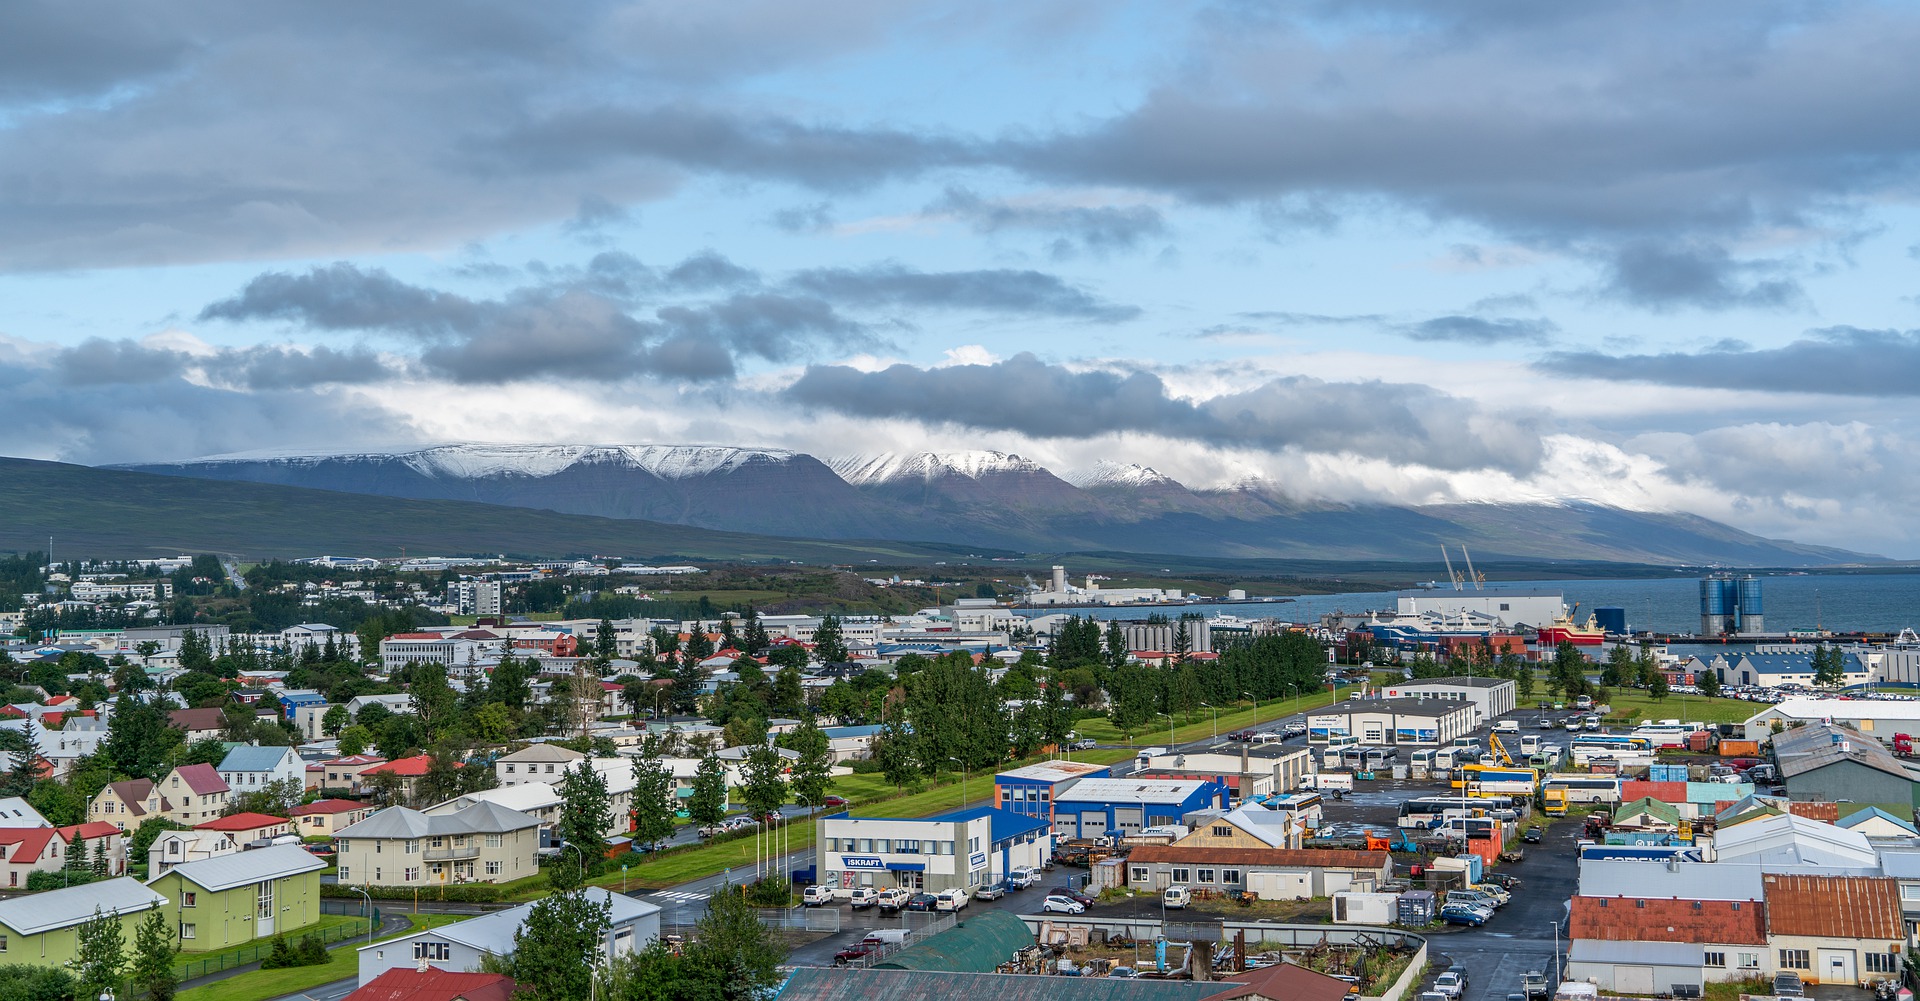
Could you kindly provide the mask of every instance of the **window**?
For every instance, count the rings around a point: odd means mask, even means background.
[[[1800,949],[1780,949],[1778,966],[1782,969],[1800,970],[1811,969],[1809,954],[1808,950]]]
[[[920,846],[918,840],[901,839],[896,842],[895,849],[896,853],[905,854],[918,854],[920,850]]]
[[[1190,869],[1181,867],[1171,869],[1171,876],[1172,882],[1179,884],[1183,884],[1190,881]]]
[[[419,881],[421,871],[419,867],[409,867],[404,870],[403,876],[403,880],[407,882]]]
[[[1150,879],[1150,870],[1144,866],[1136,866],[1131,869],[1130,883],[1139,884],[1143,884]]]
[[[449,942],[413,942],[413,958],[417,960],[440,961],[451,960],[451,948]]]
[[[420,848],[420,842],[416,839],[409,839],[404,842],[403,851],[407,854],[415,854],[419,852]]]
[[[486,847],[493,848],[498,848],[503,846],[503,835],[499,834],[490,834],[486,836]]]
[[[8,946],[7,937],[0,933],[0,954],[5,954],[8,950]]]
[[[1726,964],[1725,953],[1714,951],[1708,951],[1703,954],[1703,965],[1711,967],[1724,967]]]
[[[875,839],[875,850],[880,853],[884,854],[892,852],[892,844],[891,839]]]
[[[434,849],[441,849],[445,847],[445,838],[442,836],[436,836],[429,839],[429,848]]]
[[[343,883],[350,880],[350,869],[346,866],[340,866],[337,871],[337,879]]]
[[[1230,885],[1239,885],[1242,881],[1240,870],[1230,869],[1224,869],[1220,875],[1220,883]]]
[[[939,854],[949,856],[954,855],[954,847],[955,843],[952,841],[942,841]]]
[[[180,926],[180,933],[179,937],[183,940],[192,940],[196,938],[196,925],[183,922]]]
[[[1864,962],[1866,971],[1871,973],[1888,974],[1895,973],[1897,959],[1895,954],[1888,953],[1866,952]]]
[[[1215,870],[1211,868],[1201,868],[1197,870],[1197,876],[1198,882],[1210,884],[1214,882],[1214,878]]]
[[[1758,953],[1743,952],[1736,954],[1738,967],[1743,970],[1756,970],[1760,968],[1760,957]]]
[[[382,878],[382,870],[379,866],[375,868],[374,882],[377,883],[381,882]]]
[[[197,906],[197,892],[182,892],[181,905],[184,908],[189,908]]]
[[[485,863],[485,871],[488,876],[497,876],[501,874],[502,868],[500,861],[489,861]]]
[[[1228,838],[1232,836],[1232,827],[1224,825],[1216,825],[1211,828],[1211,836],[1221,838]]]
[[[275,916],[274,901],[274,885],[271,879],[258,884],[256,903],[256,918],[260,920],[269,920]]]
[[[871,853],[873,846],[873,839],[869,838],[863,838],[859,840],[859,851],[863,853]]]
[[[505,774],[515,774],[515,764],[508,763],[505,767]]]
[[[980,837],[971,837],[968,843],[968,849],[971,854],[980,850]]]

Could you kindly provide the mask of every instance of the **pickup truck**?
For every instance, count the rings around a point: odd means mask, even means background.
[[[1551,992],[1546,977],[1539,971],[1529,971],[1523,975],[1522,989],[1527,1001],[1543,1001],[1550,996]]]

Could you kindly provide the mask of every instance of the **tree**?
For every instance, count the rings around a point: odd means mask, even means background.
[[[99,753],[112,763],[115,770],[130,777],[158,780],[166,772],[167,754],[185,738],[183,732],[172,728],[165,713],[160,708],[123,694],[117,701],[109,725],[107,738],[101,743]]]
[[[785,776],[786,760],[776,749],[762,745],[753,748],[747,753],[743,770],[742,798],[757,820],[772,813],[787,802],[789,789]]]
[[[632,767],[635,784],[632,794],[634,821],[633,839],[636,845],[655,846],[663,843],[672,837],[674,829],[674,809],[672,803],[674,788],[672,776],[655,755],[644,755],[634,758]]]
[[[589,997],[606,934],[611,927],[610,902],[603,897],[598,901],[577,889],[554,893],[534,904],[515,936],[513,954],[501,961],[520,988],[516,995],[532,1001],[576,1001]]]
[[[344,756],[351,756],[363,753],[366,749],[372,737],[371,731],[365,726],[356,724],[345,728],[339,736],[339,752]]]
[[[1708,668],[1695,673],[1695,683],[1698,690],[1702,695],[1713,697],[1719,695],[1721,686],[1717,671]]]
[[[1670,693],[1670,685],[1664,673],[1657,673],[1649,690],[1650,697],[1657,701],[1665,699]]]
[[[330,707],[322,717],[322,731],[326,736],[337,738],[351,723],[350,715],[344,705],[336,705]]]
[[[822,663],[839,663],[849,660],[849,653],[844,642],[840,620],[836,616],[826,615],[819,626],[814,630],[812,637],[815,659]]]
[[[617,644],[615,628],[611,619],[602,618],[598,624],[595,635],[593,657],[598,662],[603,665],[611,662],[617,654]]]
[[[1531,700],[1535,691],[1536,677],[1534,669],[1531,664],[1522,663],[1518,668],[1516,684],[1518,697],[1522,700]]]
[[[797,801],[811,808],[821,807],[829,785],[832,757],[829,739],[811,720],[806,720],[794,731],[786,736],[787,746],[799,754],[791,769],[791,785]]]
[[[1608,660],[1601,673],[1601,683],[1607,686],[1616,687],[1627,683],[1630,678],[1637,677],[1638,673],[1633,654],[1625,645],[1615,645],[1610,652]]]
[[[889,717],[871,743],[869,752],[872,759],[879,763],[884,779],[899,790],[918,775],[911,735],[896,709]]]
[[[77,996],[83,998],[97,998],[110,992],[117,997],[121,989],[121,975],[127,963],[123,928],[117,915],[105,915],[97,905],[92,916],[77,929],[75,957],[66,964],[75,974],[77,982]]]
[[[627,703],[631,715],[637,718],[641,715],[644,709],[650,707],[652,697],[651,686],[646,680],[632,676],[622,676],[622,700]]]
[[[580,848],[583,855],[581,865],[589,875],[597,873],[609,847],[608,832],[614,828],[610,796],[604,776],[591,764],[592,758],[577,762],[565,772],[557,788],[562,800],[558,829],[565,841]]]
[[[1813,683],[1816,687],[1829,688],[1838,688],[1845,684],[1845,654],[1837,648],[1830,648],[1823,643],[1818,646],[1812,658]]]
[[[89,868],[92,876],[96,879],[105,879],[110,873],[110,863],[107,852],[107,840],[103,838],[94,842],[91,860]]]
[[[779,967],[786,957],[786,949],[740,893],[717,893],[708,902],[707,912],[697,923],[693,942],[687,948],[685,958],[695,981],[718,989],[702,995],[728,1001],[749,1001],[770,996],[781,981]]]
[[[129,974],[133,990],[146,995],[148,1001],[172,1001],[177,989],[178,978],[174,971],[174,958],[179,949],[171,923],[160,909],[150,911],[137,929],[134,956]]]
[[[697,768],[687,805],[690,821],[705,828],[715,825],[725,818],[727,803],[726,773],[724,765],[717,756],[709,754],[702,758]]]
[[[416,799],[423,804],[441,803],[451,799],[459,793],[462,765],[452,746],[442,741],[429,752],[426,772],[420,777],[415,791]]]
[[[804,713],[806,706],[801,672],[797,666],[789,665],[780,668],[774,679],[770,709],[774,713],[787,718],[795,718]]]

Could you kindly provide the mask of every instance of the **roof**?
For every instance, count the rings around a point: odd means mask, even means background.
[[[291,876],[326,868],[327,863],[312,855],[299,846],[288,844],[257,849],[186,862],[172,868],[168,872],[148,879],[149,884],[175,874],[209,891],[217,892],[270,879]]]
[[[176,709],[169,713],[170,726],[184,730],[220,730],[226,727],[226,719],[222,710],[217,708],[201,708],[197,709]]]
[[[1487,677],[1447,676],[1445,677],[1420,678],[1409,681],[1397,682],[1387,687],[1398,689],[1419,689],[1425,687],[1465,687],[1490,689],[1515,683],[1506,679]]]
[[[551,762],[570,762],[584,758],[588,755],[550,743],[535,743],[526,748],[500,757],[495,762],[515,763],[530,762],[538,763]]]
[[[1350,988],[1345,981],[1290,963],[1280,963],[1268,967],[1231,975],[1237,983],[1224,983],[1218,992],[1208,996],[1207,1001],[1223,1001],[1242,997],[1284,998],[1288,1001],[1342,1001]]]
[[[1387,852],[1344,849],[1297,849],[1156,845],[1135,846],[1128,857],[1131,863],[1179,863],[1241,866],[1334,868],[1364,870],[1381,870],[1389,865],[1391,856]]]
[[[1769,874],[1764,877],[1768,927],[1773,934],[1831,938],[1901,940],[1905,937],[1897,879],[1882,877],[1844,877],[1780,874]]]
[[[8,862],[34,861],[40,859],[57,832],[51,828],[0,828],[0,846],[11,846],[11,850],[4,852]]]
[[[837,739],[869,737],[879,734],[885,727],[881,724],[827,727],[821,729],[823,734],[830,739]]]
[[[393,760],[363,769],[362,774],[368,775],[384,773],[391,773],[404,777],[415,777],[426,775],[432,760],[430,755],[422,754]],[[460,762],[456,762],[456,767],[462,766]]]
[[[1203,1001],[1227,986],[1220,983],[1142,979],[1023,976],[925,970],[828,968],[802,967],[795,970],[779,994],[780,1001],[843,1001],[852,997],[867,1001],[925,1001],[942,998],[992,998],[996,1001]]]
[[[501,833],[539,826],[541,822],[538,818],[486,801],[480,801],[448,814],[430,815],[404,807],[388,807],[338,832],[336,838],[415,838],[432,835]]]
[[[314,815],[333,815],[367,809],[367,804],[351,800],[333,798],[320,800],[297,807],[290,814],[295,817]]]
[[[154,783],[147,779],[135,779],[111,783],[106,788],[114,793],[116,797],[129,807],[129,812],[134,816],[140,816],[146,813],[142,805],[153,792]]]
[[[1722,901],[1740,900],[1758,901],[1763,898],[1762,869],[1757,865],[1726,862],[1673,861],[1605,858],[1581,858],[1578,864],[1578,893],[1584,896],[1650,898],[1648,891],[1656,888],[1660,896],[1683,900]]]
[[[229,832],[249,831],[264,827],[289,824],[289,819],[255,812],[242,812],[195,825],[193,829]]]
[[[103,837],[119,836],[123,833],[116,824],[103,821],[96,821],[75,825],[71,825],[58,828],[61,837],[71,842],[76,836],[90,840]]]
[[[875,964],[875,968],[990,973],[1016,953],[1035,944],[1034,935],[1020,917],[1005,911],[987,911],[959,922],[955,927],[923,940]]]
[[[990,839],[997,843],[1035,831],[1050,829],[1049,820],[992,807],[983,806],[931,816],[924,819],[949,822],[971,820],[984,816],[990,819]]]
[[[1721,861],[1743,861],[1769,865],[1813,865],[1869,867],[1878,865],[1878,856],[1868,839],[1861,833],[1787,814],[1759,815],[1730,827],[1720,826],[1715,835],[1716,853]]]
[[[1677,807],[1650,797],[1643,798],[1623,804],[1613,812],[1613,823],[1617,826],[1636,816],[1644,816],[1660,823],[1670,826],[1678,826],[1680,819]]]
[[[1877,807],[1870,806],[1857,811],[1838,821],[1838,826],[1849,830],[1872,821],[1877,821],[1893,825],[1910,835],[1920,835],[1920,830],[1909,820],[1898,817]]]
[[[1859,700],[1828,698],[1824,699],[1789,699],[1761,710],[1753,719],[1780,717],[1811,720],[1836,719],[1866,719],[1896,721],[1920,721],[1920,705],[1905,701]]]
[[[413,934],[410,938],[416,941],[428,937],[437,937],[481,951],[503,956],[513,952],[515,935],[535,904],[529,903]],[[589,885],[581,890],[594,903],[606,902],[610,908],[612,925],[618,926],[658,912],[662,909],[654,904]],[[379,946],[360,946],[362,950]]]
[[[1618,941],[1758,945],[1767,945],[1765,907],[1758,902],[1717,900],[1705,901],[1633,897],[1605,897],[1577,896],[1572,899],[1569,937],[1576,940],[1584,939]]]
[[[219,774],[213,765],[200,763],[176,767],[176,772],[193,793],[204,796],[230,792],[230,786]]]
[[[1055,797],[1056,808],[1060,802],[1139,802],[1143,800],[1157,803],[1184,802],[1212,783],[1205,780],[1149,780],[1102,778],[1084,778],[1075,781],[1069,788],[1059,791]]]
[[[1058,782],[1090,777],[1103,772],[1110,774],[1110,766],[1090,763],[1061,760],[1038,763],[998,773],[995,780],[1006,779],[1046,782]]]
[[[321,762],[322,766],[335,767],[360,767],[384,763],[385,759],[378,756],[364,753],[331,759]]]
[[[345,997],[342,1001],[467,1001],[509,1001],[516,988],[516,982],[502,974],[451,972],[429,967],[424,970],[401,968],[387,970]]]
[[[1772,741],[1782,777],[1788,779],[1847,760],[1910,782],[1917,777],[1876,738],[1834,724],[1812,724],[1775,735]]]
[[[263,772],[275,770],[289,754],[298,754],[289,747],[243,745],[232,748],[220,763],[217,770],[221,772],[238,771],[258,771]]]
[[[103,881],[0,900],[0,924],[24,935],[31,935],[79,924],[92,918],[96,909],[106,913],[133,914],[165,904],[167,899],[129,877],[119,877]]]

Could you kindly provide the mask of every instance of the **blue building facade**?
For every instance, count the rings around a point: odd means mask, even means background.
[[[1133,779],[1091,778],[1078,780],[1056,792],[1053,807],[1053,830],[1057,837],[1096,838],[1137,834],[1147,828],[1178,823],[1187,814],[1210,808],[1231,809],[1231,792],[1223,779]]]

